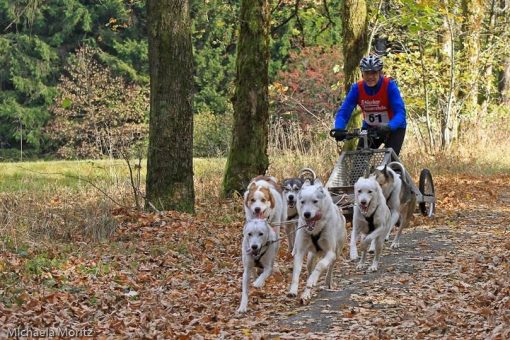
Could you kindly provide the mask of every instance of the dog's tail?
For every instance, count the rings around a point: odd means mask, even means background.
[[[315,171],[310,168],[304,168],[300,170],[298,177],[302,179],[303,180],[309,180],[310,182],[311,183],[315,183],[314,182],[317,177]]]
[[[387,167],[388,167],[397,173],[400,174],[402,180],[404,180],[407,178],[406,171],[403,165],[399,162],[394,161],[389,163],[388,162]]]

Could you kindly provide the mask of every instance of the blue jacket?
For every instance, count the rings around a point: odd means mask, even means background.
[[[395,81],[391,80],[388,86],[389,103],[393,112],[393,116],[388,125],[392,131],[396,130],[398,128],[406,128],[406,112],[404,103],[397,85]],[[345,129],[355,107],[357,106],[359,94],[357,83],[354,83],[348,93],[344,101],[336,113],[335,124],[335,129]],[[381,76],[376,86],[374,87],[368,87],[366,83],[363,84],[365,91],[370,95],[376,94],[381,88],[383,76]],[[364,120],[362,128],[367,128],[367,125]]]

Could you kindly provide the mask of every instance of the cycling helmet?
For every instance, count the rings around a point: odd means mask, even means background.
[[[381,71],[383,67],[383,63],[379,56],[375,55],[368,55],[370,56],[363,57],[360,62],[360,68],[362,72],[375,71]]]

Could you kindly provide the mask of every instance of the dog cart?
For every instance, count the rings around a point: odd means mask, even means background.
[[[357,129],[345,134],[345,140],[360,138],[364,139],[364,148],[353,151],[347,151],[340,153],[339,159],[336,164],[326,184],[327,188],[332,195],[335,202],[342,210],[342,212],[348,220],[352,219],[354,200],[354,185],[360,177],[368,177],[377,167],[387,165],[393,162],[397,162],[402,163],[392,148],[388,148],[372,149],[368,147],[368,138],[375,138],[375,132],[368,130],[361,130]],[[405,173],[406,178],[416,196],[419,209],[424,216],[433,217],[435,210],[435,194],[432,176],[429,170],[425,168],[421,170],[418,186],[417,187],[407,171]],[[335,137],[336,130],[331,130],[330,136]],[[401,174],[399,169],[392,169]]]

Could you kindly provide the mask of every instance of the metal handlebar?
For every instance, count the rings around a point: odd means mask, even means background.
[[[364,149],[368,149],[368,138],[379,138],[377,130],[369,128],[363,130],[359,129],[355,129],[351,131],[347,131],[342,129],[332,129],[330,132],[330,136],[336,139],[338,142],[346,140],[350,140],[356,138],[363,139],[364,143]]]

